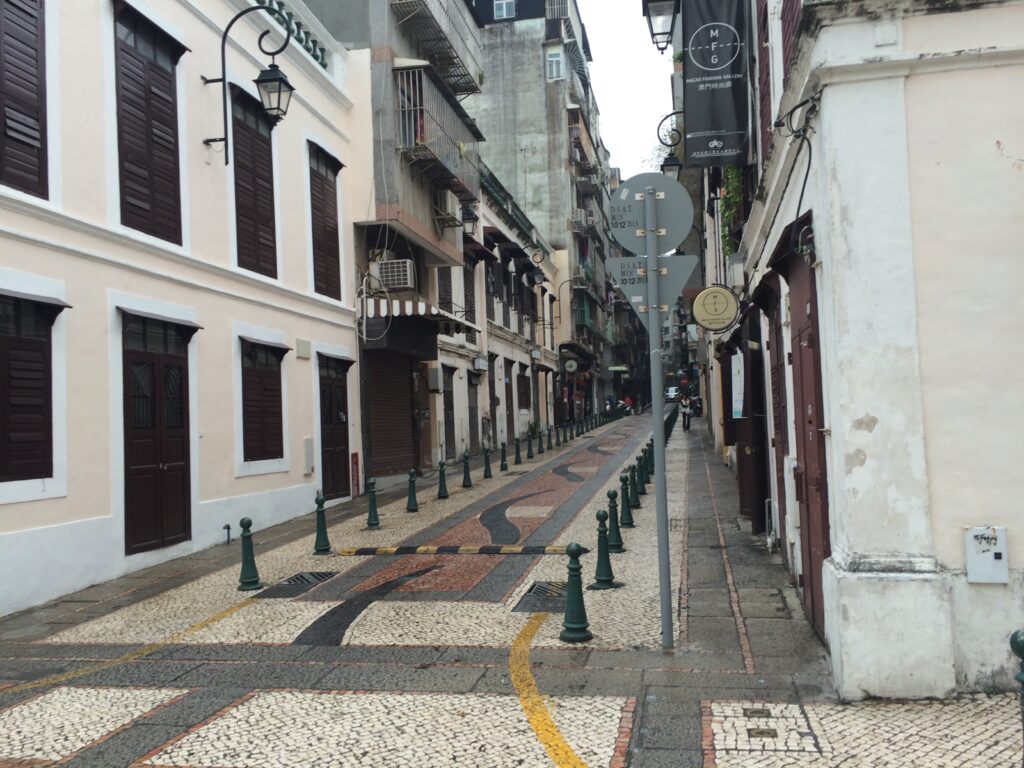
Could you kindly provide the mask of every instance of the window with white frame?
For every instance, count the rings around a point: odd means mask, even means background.
[[[546,58],[546,75],[548,81],[560,80],[564,78],[562,55],[560,51],[548,51]]]
[[[515,18],[515,0],[495,0],[494,7],[494,16],[495,20]]]

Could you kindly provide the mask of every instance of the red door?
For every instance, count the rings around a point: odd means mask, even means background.
[[[173,545],[190,539],[190,498],[187,345],[190,332],[171,324],[125,314],[123,337],[125,486],[125,552],[131,554]]]
[[[822,585],[822,567],[830,552],[825,449],[823,437],[824,426],[820,352],[814,272],[799,255],[789,257],[789,278],[791,304],[794,395],[797,465],[794,470],[796,494],[800,512],[804,588],[803,604],[818,634],[824,635],[824,615]]]
[[[772,306],[769,318],[769,358],[771,373],[771,393],[774,434],[772,441],[775,460],[776,499],[779,517],[779,527],[778,534],[782,556],[788,562],[789,551],[786,542],[786,502],[784,470],[785,458],[788,451],[788,424],[784,347],[781,306],[777,302]]]
[[[322,492],[325,498],[330,499],[352,495],[348,468],[349,456],[347,371],[350,366],[347,362],[320,355],[320,395]]]

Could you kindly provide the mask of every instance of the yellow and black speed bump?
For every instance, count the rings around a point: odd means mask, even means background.
[[[465,546],[408,546],[386,547],[344,548],[335,550],[336,554],[343,556],[411,555],[566,555],[566,546],[480,545],[467,545]],[[590,550],[583,549],[584,554]]]

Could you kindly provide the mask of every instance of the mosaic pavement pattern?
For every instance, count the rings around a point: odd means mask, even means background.
[[[438,768],[456,765],[502,768],[552,765],[514,697],[489,695],[322,693],[280,691],[258,693],[143,761],[144,765],[198,768],[219,768],[236,765],[281,768],[364,768],[380,765],[415,768]],[[556,698],[547,702],[557,726],[587,766],[607,766],[611,761],[625,698]]]
[[[0,766],[49,764],[71,755],[128,724],[140,716],[185,694],[183,690],[60,687],[0,713]]]
[[[1022,761],[1021,704],[1017,694],[985,695],[979,694],[941,701],[915,702],[867,702],[849,705],[819,703],[799,705],[746,702],[714,702],[703,705],[706,754],[706,768],[1005,768],[1019,768]]]

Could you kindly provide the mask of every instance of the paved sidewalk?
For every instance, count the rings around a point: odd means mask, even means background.
[[[558,598],[546,605],[527,594],[535,583],[565,581],[563,556],[486,555],[314,556],[312,515],[255,534],[260,575],[271,586],[300,573],[317,574],[306,583],[254,594],[237,592],[238,542],[81,591],[39,609],[0,619],[0,768],[43,765],[220,768],[339,766],[567,766],[708,768],[742,766],[975,766],[1015,768],[1021,764],[1020,705],[1013,695],[964,697],[951,702],[842,704],[835,699],[824,650],[802,615],[800,602],[781,563],[738,525],[735,479],[694,432],[676,431],[667,449],[676,648],[661,651],[653,488],[634,515],[638,527],[622,530],[627,550],[611,558],[620,589],[585,592],[593,641],[573,647],[561,642]],[[435,500],[436,488],[421,491],[419,513],[406,514],[404,488],[381,497],[381,530],[365,530],[365,502],[341,505],[328,514],[333,547],[563,545],[573,541],[595,548],[595,515],[649,434],[650,416],[625,418],[571,442],[485,482],[475,469],[473,489],[461,489],[461,471],[449,473],[450,500]],[[593,580],[595,556],[583,557],[585,584]]]

